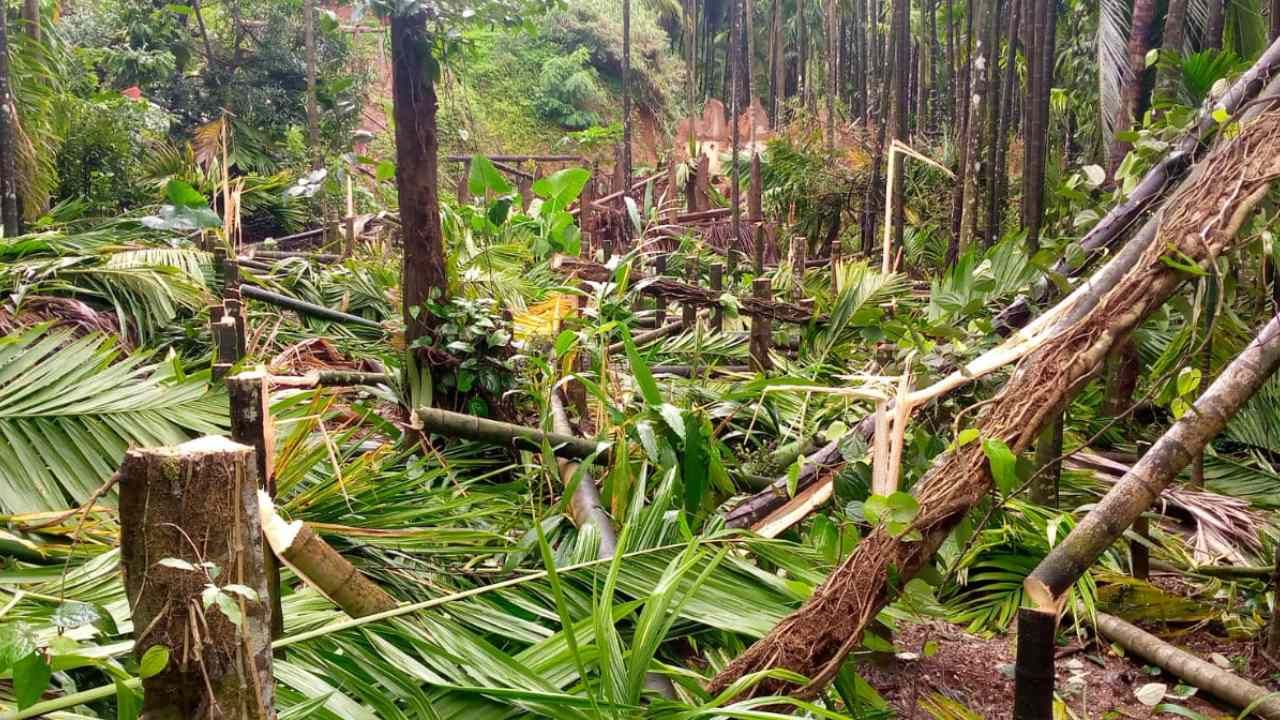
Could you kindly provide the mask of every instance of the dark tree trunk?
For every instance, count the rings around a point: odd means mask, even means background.
[[[1005,65],[996,134],[992,160],[994,181],[988,204],[988,224],[992,237],[998,240],[1002,233],[1002,219],[1008,193],[1008,182],[1007,153],[1014,108],[1017,50],[1021,18],[1026,1],[1022,0],[1010,0],[1009,21],[1006,40]]]
[[[397,186],[403,238],[402,300],[407,343],[430,334],[437,322],[427,306],[428,301],[445,302],[449,292],[439,208],[437,166],[438,144],[436,120],[437,102],[434,86],[431,36],[427,33],[425,13],[391,17],[392,84],[397,154]]]
[[[978,32],[972,54],[974,59],[971,63],[971,84],[965,146],[961,217],[958,245],[958,252],[963,253],[975,238],[978,230],[979,186],[979,157],[984,155],[982,151],[982,138],[988,100],[989,88],[990,58],[994,57],[991,28],[996,26],[996,10],[997,0],[981,0],[975,4],[977,16],[973,25]]]
[[[623,0],[622,10],[623,36],[621,80],[623,139],[621,174],[623,178],[623,189],[629,189],[632,183],[632,109],[630,79],[631,47],[630,30],[631,0]],[[629,227],[628,223],[623,222],[624,229]]]
[[[12,237],[20,232],[20,222],[19,218],[16,161],[14,149],[14,139],[16,134],[11,124],[16,115],[10,80],[8,53],[7,22],[6,13],[0,11],[0,220],[6,237]]]
[[[1210,49],[1221,49],[1223,40],[1225,5],[1226,0],[1208,0],[1208,15],[1205,27],[1205,35],[1202,43],[1203,47]]]
[[[892,98],[892,138],[907,143],[909,104],[907,89],[907,77],[910,70],[909,0],[894,0],[891,30],[893,37]],[[892,211],[892,248],[903,248],[905,206],[904,199],[905,177],[904,170],[905,159],[900,153],[894,156],[895,178],[891,191],[893,199]]]
[[[1049,146],[1048,138],[1049,100],[1053,77],[1052,69],[1055,52],[1056,0],[1035,0],[1032,48],[1029,52],[1033,59],[1031,75],[1034,80],[1028,99],[1024,168],[1024,187],[1023,225],[1027,232],[1027,245],[1033,252],[1039,248],[1043,219],[1043,202],[1045,170]]]
[[[783,54],[783,37],[781,14],[781,0],[772,0],[770,27],[770,113],[772,128],[780,127],[782,123],[781,106],[785,91],[784,85],[785,81]]]
[[[25,24],[25,31],[31,39],[38,43],[41,39],[41,28],[40,23],[41,19],[40,4],[40,0],[24,0],[22,14],[22,18]]]
[[[833,151],[835,144],[835,101],[837,86],[837,49],[836,32],[837,28],[836,15],[836,0],[827,0],[825,11],[826,40],[826,62],[827,92],[826,104],[827,118],[827,143],[828,151]]]
[[[1280,37],[1280,0],[1270,0],[1269,7],[1269,41],[1273,42]],[[1280,603],[1277,603],[1277,607],[1280,607]]]
[[[807,48],[808,38],[807,30],[805,0],[796,0],[797,38],[797,73],[796,92],[802,105],[806,103],[809,82],[807,62],[808,58]]]
[[[1162,48],[1165,55],[1178,58],[1182,57],[1185,38],[1187,0],[1169,0],[1162,35]],[[1179,69],[1174,65],[1158,71],[1158,86],[1161,96],[1167,100],[1175,98],[1181,79]]]
[[[1151,50],[1156,10],[1156,0],[1135,0],[1127,49],[1130,76],[1121,92],[1121,104],[1115,125],[1117,135],[1130,129],[1142,116],[1146,103],[1146,55]],[[1131,148],[1131,144],[1116,137],[1112,139],[1109,160],[1108,177],[1113,178],[1124,157]]]
[[[305,0],[303,8],[304,40],[306,68],[306,109],[308,128],[308,137],[314,166],[318,167],[321,161],[318,109],[316,95],[316,76],[315,15],[314,0]]]

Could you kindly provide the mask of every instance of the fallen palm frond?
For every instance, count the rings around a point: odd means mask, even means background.
[[[194,433],[218,433],[225,424],[226,405],[210,392],[206,373],[184,375],[178,359],[156,364],[146,352],[122,356],[111,341],[98,334],[75,338],[67,331],[47,331],[39,327],[0,339],[0,508],[11,513],[61,510],[84,501],[113,473],[128,447],[178,444]]]

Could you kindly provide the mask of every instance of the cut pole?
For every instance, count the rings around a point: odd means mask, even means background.
[[[1277,544],[1275,559],[1275,565],[1273,569],[1272,580],[1273,599],[1272,610],[1266,645],[1267,651],[1273,658],[1280,656],[1280,544]]]
[[[639,348],[680,332],[684,327],[683,321],[677,320],[652,330],[633,336],[633,344]],[[607,350],[610,355],[625,351],[626,346],[623,340],[609,345]]]
[[[762,180],[761,163],[759,153],[753,151],[751,159],[749,186],[749,222],[758,223],[763,222],[762,197]]]
[[[667,300],[663,294],[659,293],[655,295],[655,312],[656,322],[659,327],[664,326],[666,319]],[[653,260],[654,276],[661,277],[666,274],[667,259],[665,255],[660,255]]]
[[[709,281],[712,292],[718,295],[723,292],[723,287],[724,265],[717,263],[710,266],[710,274]],[[713,311],[711,324],[713,332],[718,333],[723,332],[724,308],[718,302]]]
[[[276,555],[300,577],[318,590],[351,617],[356,618],[396,609],[398,602],[377,585],[300,520],[287,522],[275,511],[274,504],[264,491],[257,494],[257,509],[265,536]]]
[[[1251,714],[1270,720],[1280,720],[1280,696],[1173,646],[1129,623],[1111,615],[1099,612],[1097,616],[1097,628],[1100,634],[1123,647],[1130,653],[1178,677],[1189,684],[1239,708],[1250,708]]]
[[[1150,576],[1150,556],[1149,549],[1146,543],[1150,543],[1150,526],[1149,519],[1143,514],[1133,522],[1132,529],[1136,537],[1129,542],[1130,567],[1133,578],[1146,581]]]
[[[381,330],[383,326],[378,322],[300,300],[295,298],[265,290],[249,285],[240,285],[243,297],[274,305],[286,309],[291,310],[299,314],[340,323],[353,324]]]
[[[509,423],[433,408],[420,408],[415,411],[423,431],[517,449],[541,451],[544,442],[550,445],[557,456],[578,459],[586,459],[599,452],[600,462],[607,462],[608,450],[600,450],[600,445],[594,441],[567,434],[544,431],[536,428]]]
[[[345,243],[343,257],[350,257],[354,254],[356,239],[355,221],[356,219],[354,215],[348,215],[345,219]]]
[[[461,171],[457,183],[457,198],[459,206],[464,206],[470,204],[470,193],[469,182],[471,166],[471,157],[466,157],[461,159],[462,165]]]
[[[235,326],[235,336],[237,360],[244,358],[247,353],[247,332],[246,321],[243,303],[238,292],[234,296],[227,298],[224,303],[225,309],[225,315],[233,319]]]
[[[770,352],[772,322],[770,318],[754,314],[751,318],[752,341],[750,351],[752,369],[758,372],[765,372],[771,368]],[[753,279],[753,296],[758,300],[767,300],[771,292],[771,284],[768,278],[757,277]]]
[[[168,649],[170,661],[160,673],[143,679],[143,716],[162,719],[209,717],[214,706],[220,709],[223,717],[239,720],[269,720],[275,717],[269,612],[257,501],[257,480],[252,448],[221,437],[205,437],[173,447],[129,450],[121,467],[120,494],[121,553],[125,587],[135,629],[135,655],[140,659],[155,645]],[[205,605],[201,594],[209,584],[222,588],[215,604]],[[237,623],[227,613],[240,615]]]
[[[1055,667],[1057,620],[1057,613],[1048,613],[1029,608],[1021,608],[1018,613],[1017,662],[1015,668],[1014,720],[1053,720],[1053,699],[1055,683]]]
[[[215,354],[212,368],[212,376],[215,381],[220,381],[240,359],[237,349],[236,325],[233,317],[224,315],[219,321],[211,324]]]
[[[268,374],[259,370],[236,374],[226,379],[230,406],[231,436],[234,441],[253,448],[259,486],[274,500],[276,493],[274,470],[274,429],[269,410]],[[265,573],[271,612],[272,639],[283,636],[283,618],[279,567],[273,553],[264,551]]]
[[[686,328],[692,329],[696,327],[697,313],[697,306],[691,302],[681,302],[682,313],[681,318],[682,322]],[[695,287],[699,284],[700,275],[699,264],[696,258],[689,258],[689,267],[686,273],[686,280],[689,285]]]
[[[578,463],[564,457],[556,457],[560,471],[562,486],[566,489],[573,488],[569,504],[569,514],[575,525],[580,529],[588,525],[594,527],[600,538],[598,558],[602,559],[613,558],[617,548],[617,534],[611,518],[605,510],[594,480]],[[559,392],[553,390],[550,400],[554,433],[572,437],[573,430]],[[575,475],[578,479],[575,485]]]

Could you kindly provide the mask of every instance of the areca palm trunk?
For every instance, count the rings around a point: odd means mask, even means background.
[[[1049,150],[1048,134],[1049,100],[1053,77],[1053,61],[1055,52],[1056,0],[1033,0],[1035,11],[1027,16],[1034,19],[1029,29],[1032,40],[1029,52],[1031,85],[1028,92],[1025,129],[1025,156],[1023,178],[1023,203],[1022,223],[1027,232],[1028,248],[1033,251],[1039,248],[1044,212],[1044,187],[1046,160]]]
[[[1005,71],[999,107],[999,113],[992,158],[994,182],[990,194],[988,206],[988,223],[992,236],[998,239],[1002,228],[1002,216],[1008,190],[1007,153],[1014,106],[1013,102],[1016,76],[1017,45],[1023,8],[1027,4],[1022,0],[1010,0],[1009,23],[1006,40]]]
[[[1185,41],[1185,35],[1187,0],[1169,0],[1166,12],[1162,38],[1162,49],[1166,55],[1181,57]],[[1157,86],[1161,95],[1166,98],[1175,97],[1180,78],[1180,68],[1172,64],[1163,64],[1158,71]]]
[[[19,220],[16,166],[14,147],[15,130],[12,123],[16,116],[11,87],[8,56],[7,21],[5,12],[0,12],[0,220],[6,237],[11,237],[19,233]]]
[[[1156,0],[1135,0],[1131,20],[1131,24],[1127,47],[1127,53],[1130,75],[1121,91],[1121,104],[1115,124],[1115,136],[1112,140],[1109,155],[1109,177],[1114,179],[1114,175],[1124,157],[1132,146],[1129,142],[1120,139],[1120,133],[1128,131],[1134,123],[1140,120],[1146,104],[1146,55],[1151,50],[1156,11]]]
[[[407,15],[393,15],[391,19],[392,83],[397,159],[396,177],[403,241],[402,303],[406,327],[406,341],[411,347],[414,340],[430,334],[437,321],[427,309],[427,301],[447,302],[448,288],[442,229],[440,222],[437,173],[438,147],[436,118],[437,101],[430,68],[432,45],[426,26],[426,14],[420,12]]]
[[[1205,28],[1205,32],[1202,44],[1207,49],[1222,49],[1225,14],[1225,0],[1208,0],[1208,13]]]

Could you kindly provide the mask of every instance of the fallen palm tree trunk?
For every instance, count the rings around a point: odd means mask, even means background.
[[[1276,41],[1262,54],[1250,69],[1238,78],[1220,100],[1210,106],[1201,109],[1195,126],[1174,143],[1163,159],[1152,167],[1121,203],[1108,212],[1078,243],[1085,256],[1070,263],[1065,257],[1056,263],[1051,273],[1056,276],[1075,276],[1120,239],[1137,220],[1154,208],[1173,190],[1204,148],[1206,142],[1221,125],[1217,117],[1219,107],[1230,116],[1239,112],[1260,93],[1280,68],[1280,41]],[[996,328],[1006,331],[1024,325],[1030,316],[1032,302],[1042,300],[1049,289],[1048,278],[1040,280],[1027,295],[1019,296],[996,317]]]
[[[569,504],[569,515],[577,527],[592,526],[599,535],[600,541],[598,558],[612,558],[617,548],[617,533],[611,519],[605,510],[593,478],[585,472],[580,472],[580,464],[560,456],[556,458],[560,470],[562,487],[573,489]],[[558,390],[553,390],[550,401],[554,431],[561,435],[572,436],[573,430]],[[578,482],[574,484],[574,477],[580,475]]]
[[[314,253],[302,251],[262,250],[249,250],[248,259],[256,259],[274,261],[298,258],[324,264],[337,263],[342,259],[342,255],[327,253]],[[239,262],[244,263],[245,258],[241,258]]]
[[[770,486],[747,499],[726,513],[724,522],[728,528],[744,528],[753,526],[777,510],[789,500],[788,490],[793,484],[797,492],[805,491],[826,472],[844,463],[837,441],[832,441],[805,458],[799,476],[793,481],[784,475],[773,482]]]
[[[1030,446],[1049,417],[1100,369],[1108,351],[1177,290],[1189,275],[1163,260],[1168,255],[1202,267],[1224,250],[1280,171],[1280,156],[1274,150],[1280,140],[1280,112],[1271,111],[1250,122],[1197,166],[1198,175],[1213,182],[1187,182],[1171,201],[1160,228],[1159,241],[1146,248],[1138,262],[1082,315],[1040,342],[1024,360],[1000,393],[986,404],[975,425],[983,438],[1002,441],[1017,454]],[[972,442],[939,456],[913,491],[920,508],[911,526],[920,539],[905,540],[881,526],[874,530],[814,593],[808,602],[721,671],[709,684],[709,692],[719,693],[747,675],[779,667],[810,678],[805,686],[770,677],[744,691],[748,696],[787,693],[800,697],[814,697],[832,680],[847,655],[859,644],[864,630],[894,594],[889,578],[911,578],[926,565],[964,515],[990,491],[992,480],[981,442]]]
[[[414,411],[423,431],[501,446],[541,452],[544,442],[550,445],[557,456],[578,459],[586,459],[598,454],[602,462],[607,462],[608,450],[600,450],[600,445],[594,441],[565,433],[547,432],[537,428],[509,423],[433,408],[420,408]]]
[[[640,291],[646,294],[662,297],[670,301],[713,307],[719,306],[722,293],[659,276],[651,276],[632,274],[629,281],[635,284],[646,283]],[[814,319],[813,313],[804,306],[751,297],[738,298],[739,314],[764,317],[781,322],[804,324]],[[607,266],[570,256],[557,256],[552,264],[553,269],[583,280],[602,282],[610,280],[614,274]]]
[[[299,376],[279,375],[272,375],[267,378],[272,385],[282,387],[305,388],[326,387],[338,387],[368,385],[386,385],[392,382],[391,375],[384,373],[357,371],[333,370],[321,370]]]
[[[643,347],[656,341],[673,335],[684,329],[683,321],[678,319],[674,321],[656,329],[635,335],[632,340],[637,348]],[[626,341],[619,341],[609,345],[607,349],[609,355],[625,352],[626,348]]]
[[[304,301],[285,295],[269,291],[250,285],[240,284],[240,292],[242,297],[252,299],[293,311],[299,314],[341,323],[359,325],[376,329],[383,329],[379,322]]]
[[[1189,684],[1239,708],[1250,708],[1251,714],[1270,720],[1280,720],[1280,696],[1268,690],[1173,646],[1123,620],[1104,613],[1097,613],[1097,628],[1100,634],[1123,647],[1128,652],[1178,677]]]
[[[664,375],[687,378],[700,376],[706,373],[712,374],[743,373],[750,372],[750,367],[743,365],[727,365],[723,366],[711,365],[704,366],[684,365],[655,365],[649,369],[654,376]]]
[[[1156,571],[1198,575],[1208,577],[1232,580],[1250,579],[1265,580],[1272,578],[1277,569],[1273,566],[1241,565],[1194,565],[1184,568],[1171,565],[1154,559],[1151,564],[1151,568]]]
[[[258,495],[259,511],[263,533],[275,554],[309,584],[316,588],[351,617],[362,617],[393,609],[398,605],[397,601],[361,572],[301,520],[288,522],[279,516],[269,495],[260,491]]]

